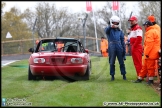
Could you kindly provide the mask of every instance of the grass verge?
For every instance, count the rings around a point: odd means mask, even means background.
[[[31,105],[34,106],[53,106],[57,107],[64,106],[94,106],[136,106],[140,104],[147,106],[161,106],[161,96],[158,95],[151,86],[147,86],[145,80],[141,83],[136,84],[131,81],[136,79],[136,75],[134,66],[132,60],[131,56],[127,56],[127,60],[125,61],[127,81],[123,80],[120,71],[118,62],[116,59],[115,76],[115,81],[110,81],[109,69],[108,58],[98,57],[91,56],[92,63],[92,72],[90,78],[90,80],[86,81],[82,81],[70,82],[63,80],[51,80],[53,81],[47,80],[29,81],[27,80],[28,74],[28,60],[24,60],[18,61],[7,66],[4,66],[1,70],[1,87],[2,99],[6,99],[6,103],[10,104],[10,106],[14,106],[18,104],[23,103],[27,106]]]

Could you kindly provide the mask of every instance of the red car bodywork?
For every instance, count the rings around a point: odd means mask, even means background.
[[[84,75],[86,71],[88,63],[88,55],[86,54],[75,52],[68,53],[64,52],[48,52],[48,53],[41,52],[39,53],[35,53],[30,56],[29,61],[31,71],[33,75],[37,75],[50,76],[71,76],[76,74],[76,73],[80,75]],[[77,64],[71,63],[69,59],[74,58],[79,58],[83,58],[83,63],[81,64]],[[36,64],[33,62],[33,58],[45,58],[46,63],[40,63]]]
[[[41,42],[39,43],[37,47],[36,52],[32,52],[32,53],[29,59],[29,68],[28,79],[31,80],[36,77],[39,76],[74,76],[76,75],[81,77],[85,77],[86,80],[90,79],[89,78],[90,71],[91,67],[91,63],[89,55],[88,50],[84,48],[80,42],[77,42],[81,50],[73,52],[60,51],[60,49],[58,49],[54,51],[39,51],[39,44],[41,47]],[[68,42],[67,38],[65,42]],[[69,45],[67,45],[65,44],[65,47]],[[68,50],[68,48],[66,48],[64,49]],[[64,39],[61,40],[64,41]],[[49,38],[48,40],[50,40]]]

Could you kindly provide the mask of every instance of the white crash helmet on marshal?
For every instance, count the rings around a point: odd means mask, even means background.
[[[114,17],[113,15],[110,19],[110,21],[111,27],[113,25],[112,22],[116,22],[120,24],[120,18],[119,17],[114,15]]]

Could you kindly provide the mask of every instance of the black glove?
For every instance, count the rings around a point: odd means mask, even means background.
[[[122,55],[124,60],[126,60],[125,52],[124,50]]]
[[[126,56],[124,56],[123,59],[126,60]]]
[[[102,50],[100,50],[101,54],[102,56]]]
[[[146,54],[146,58],[149,58],[148,54],[147,56]]]

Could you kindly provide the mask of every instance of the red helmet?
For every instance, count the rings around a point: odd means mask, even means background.
[[[127,21],[132,21],[136,20],[137,22],[137,17],[133,16]]]

